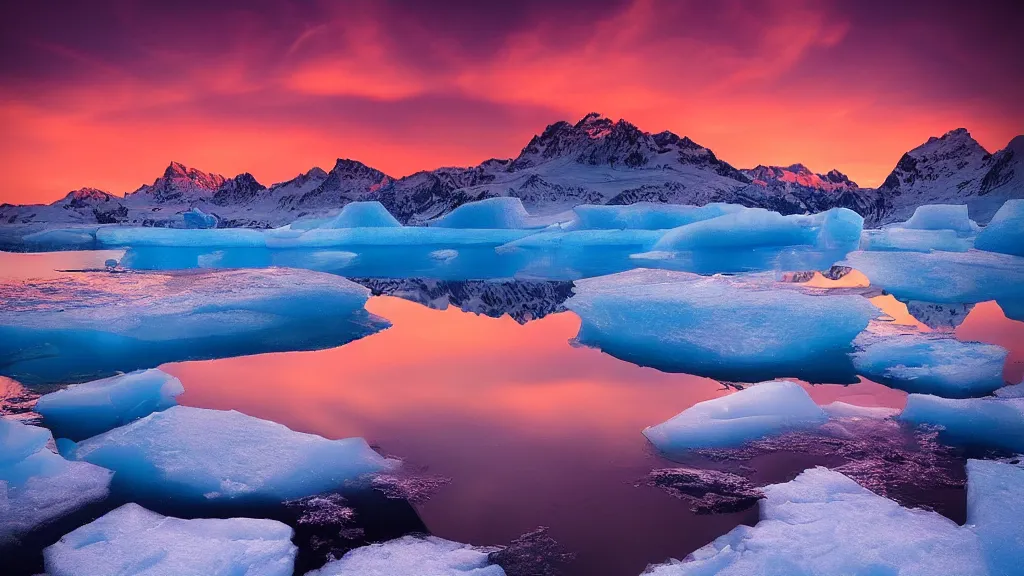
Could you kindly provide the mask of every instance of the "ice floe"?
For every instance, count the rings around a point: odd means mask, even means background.
[[[370,293],[367,289],[337,276],[302,270],[272,268],[260,270],[226,270],[178,273],[74,273],[43,280],[23,281],[0,280],[0,373],[28,383],[85,381],[172,361],[215,358],[276,351],[315,349],[343,344],[386,327],[387,322],[367,313],[363,307]]]
[[[291,540],[293,531],[289,526],[275,520],[243,518],[215,519],[182,519],[160,515],[130,502],[65,535],[57,542],[44,550],[45,567],[49,576],[115,576],[142,574],[149,576],[292,576],[297,550]]]
[[[430,226],[449,228],[472,229],[513,229],[534,228],[544,225],[535,221],[526,210],[519,198],[513,197],[495,197],[464,204],[459,206],[447,214],[429,222]]]
[[[354,549],[337,560],[330,562],[320,569],[309,572],[305,576],[374,576],[397,575],[438,576],[505,576],[505,572],[499,565],[491,563],[488,555],[497,548],[480,548],[431,536],[406,536],[401,538]]]
[[[919,425],[924,424],[940,427],[942,440],[970,445],[997,448],[1024,453],[1024,397],[1007,397],[1003,396],[963,399],[951,399],[922,394],[910,394],[907,399],[906,406],[899,417],[902,421]]]
[[[1021,553],[1024,549],[1024,530],[1021,525],[1021,520],[1024,516],[1024,467],[1020,464],[982,460],[969,460],[966,467],[968,480],[967,489],[967,523],[980,538],[991,576],[1012,576],[1021,572]]]
[[[15,544],[20,536],[44,524],[74,511],[90,503],[104,499],[108,493],[112,473],[108,470],[85,462],[69,462],[46,447],[53,439],[47,429],[26,425],[12,419],[0,418],[0,549]]]
[[[116,471],[115,482],[123,488],[147,495],[199,501],[247,499],[266,501],[282,501],[342,488],[368,474],[393,468],[398,462],[380,457],[361,437],[335,440],[293,431],[283,425],[235,412],[175,406],[78,443],[58,443],[61,453],[70,459],[85,461]]]
[[[580,205],[573,208],[575,219],[565,226],[573,230],[596,229],[621,230],[665,230],[720,216],[746,209],[741,206],[733,204],[711,203],[703,206],[681,205],[646,202],[639,202],[634,204],[624,205]]]
[[[184,388],[178,379],[158,369],[149,369],[70,386],[39,398],[34,409],[43,416],[45,424],[61,437],[74,439],[84,439],[128,423],[149,414],[176,405],[175,397],[184,392]]]

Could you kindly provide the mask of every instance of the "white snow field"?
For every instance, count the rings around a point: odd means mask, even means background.
[[[908,392],[931,394],[945,397],[958,398],[988,395],[1004,385],[1003,367],[1009,351],[999,346],[975,342],[964,342],[948,337],[933,337],[921,334],[901,334],[875,338],[865,338],[866,343],[851,356],[858,373],[870,379]]]
[[[27,382],[81,382],[172,361],[226,357],[274,351],[314,349],[339,345],[382,329],[388,322],[367,313],[363,307],[370,290],[337,276],[304,270],[272,268],[257,270],[225,270],[166,273],[73,273],[28,282],[0,279],[0,374]]]
[[[978,249],[1009,254],[1019,256],[1024,256],[1024,200],[1008,200],[996,213],[990,222],[979,234],[975,244]]]
[[[670,453],[693,449],[738,446],[748,441],[783,432],[807,428],[815,428],[829,420],[826,412],[814,402],[800,385],[789,381],[772,381],[757,384],[728,395],[698,403],[663,423],[643,429],[643,434],[661,451]]]
[[[476,547],[431,536],[406,536],[397,539],[365,546],[349,551],[339,559],[329,562],[320,569],[309,572],[305,576],[387,576],[396,575],[437,576],[505,576],[505,571],[499,566],[489,562],[488,553],[496,549]]]
[[[87,438],[125,424],[154,412],[163,410],[176,405],[175,397],[185,391],[179,379],[157,369],[147,369],[75,385],[43,396],[37,400],[34,410],[44,417],[44,422],[61,437],[76,439]]]
[[[635,364],[735,381],[760,381],[767,377],[798,377],[815,381],[838,382],[855,381],[849,356],[854,338],[881,312],[862,295],[810,289],[791,283],[775,282],[771,276],[758,275],[706,277],[684,272],[639,269],[575,282],[575,295],[565,304],[583,319],[577,340]]]
[[[87,463],[67,461],[46,446],[52,442],[52,436],[48,429],[27,425],[9,418],[0,418],[0,549],[15,544],[19,536],[41,525],[72,512],[90,503],[107,498],[112,471]]]
[[[44,550],[45,568],[49,576],[123,576],[129,574],[143,576],[291,576],[298,548],[291,541],[293,530],[288,526],[275,520],[243,518],[215,519],[182,519],[160,515],[130,502],[65,535],[57,542]]]
[[[647,568],[645,576],[833,576],[838,574],[920,576],[1008,576],[1018,573],[1021,538],[1019,523],[1024,493],[1022,470],[1013,464],[970,460],[968,464],[968,525],[961,526],[933,511],[904,508],[893,501],[873,493],[842,474],[820,467],[808,469],[791,481],[762,488],[766,497],[760,503],[760,521],[753,527],[742,525],[683,559]]]
[[[1024,453],[1024,396],[1003,396],[963,399],[951,399],[922,394],[910,394],[907,399],[907,404],[899,418],[906,422],[918,425],[924,424],[940,427],[943,440],[970,445],[997,448]]]
[[[248,499],[274,502],[313,495],[358,482],[365,475],[390,469],[398,465],[397,461],[384,458],[371,449],[362,438],[331,440],[311,434],[296,432],[282,425],[236,412],[176,406],[75,444],[71,441],[58,443],[61,453],[70,459],[89,462],[116,471],[115,482],[143,494],[193,501]]]

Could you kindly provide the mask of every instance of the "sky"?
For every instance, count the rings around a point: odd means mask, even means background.
[[[151,2],[57,1],[5,3],[0,18],[0,203],[50,202],[83,185],[121,194],[153,181],[171,161],[229,176],[248,171],[265,184],[286,180],[317,165],[328,170],[339,157],[356,159],[396,177],[441,166],[469,166],[491,157],[510,158],[547,125],[562,119],[574,122],[592,110],[655,133],[666,129],[696,140],[736,167],[801,162],[819,173],[836,167],[863,186],[879,185],[904,152],[953,128],[966,127],[985,148],[993,152],[1024,131],[1024,41],[1024,9],[1015,1],[875,0],[758,0],[709,2],[685,0],[524,0],[508,2],[385,0],[336,2],[267,0]]]

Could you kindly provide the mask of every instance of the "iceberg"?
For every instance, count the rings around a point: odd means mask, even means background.
[[[499,565],[490,563],[489,554],[498,549],[476,547],[431,536],[405,536],[397,539],[361,547],[350,551],[339,559],[328,563],[320,569],[309,572],[305,576],[374,576],[397,575],[449,576],[506,576],[504,571]]]
[[[257,229],[235,228],[211,228],[191,229],[110,226],[99,228],[96,232],[96,242],[101,248],[152,247],[193,247],[216,248],[257,248],[266,246],[266,232]]]
[[[959,236],[955,231],[943,229],[935,230],[925,230],[896,227],[889,227],[884,229],[872,230],[864,230],[861,237],[860,249],[867,251],[905,251],[928,252],[935,250],[953,252],[965,252],[973,247],[973,239]]]
[[[737,446],[769,435],[797,429],[815,428],[828,421],[828,415],[816,405],[804,389],[796,383],[787,381],[773,381],[758,384],[728,395],[699,403],[663,423],[644,429],[643,433],[660,451],[669,453],[695,449]]]
[[[556,280],[572,280],[602,275],[631,269],[637,267],[637,261],[631,258],[632,253],[647,251],[662,235],[662,231],[644,230],[545,230],[499,246],[495,250],[500,257],[508,258],[515,268],[515,276],[522,278]]]
[[[910,394],[899,420],[918,425],[941,426],[943,439],[960,444],[997,448],[1024,453],[1024,397],[994,397],[963,399],[948,399],[932,395]]]
[[[184,213],[183,218],[186,229],[212,229],[217,228],[218,222],[218,218],[211,214],[207,214],[197,207],[193,207],[192,209]]]
[[[227,270],[175,273],[73,273],[42,280],[22,281],[0,279],[0,374],[28,383],[61,383],[85,381],[173,361],[217,358],[276,351],[317,349],[339,345],[372,333],[388,325],[386,321],[369,314],[363,307],[370,293],[366,288],[334,275],[300,270],[270,268],[262,270]]]
[[[977,249],[1020,256],[1024,256],[1024,199],[1013,199],[1005,202],[985,228],[978,235],[975,245]]]
[[[854,405],[840,401],[836,401],[829,404],[821,406],[822,410],[828,415],[830,419],[870,419],[874,420],[883,419],[899,416],[900,410],[894,408],[882,407],[869,407]]]
[[[863,218],[851,210],[840,208],[809,216],[799,215],[786,216],[760,208],[749,208],[685,225],[666,232],[652,249],[660,251],[687,251],[707,249],[725,249],[806,245],[815,245],[828,248],[847,246],[852,250],[859,241],[863,222]]]
[[[819,467],[806,470],[792,481],[763,487],[766,499],[761,501],[760,520],[754,527],[742,525],[694,552],[685,560],[650,567],[643,573],[647,576],[692,576],[873,575],[975,575],[990,574],[981,541],[975,533],[932,511],[904,508],[894,501],[875,494],[841,473]]]
[[[874,381],[909,392],[931,394],[952,398],[962,398],[987,395],[1004,385],[1003,370],[1008,351],[1000,346],[975,342],[964,342],[951,338],[939,338],[918,334],[902,334],[873,339],[853,354],[853,362],[858,373]]]
[[[372,450],[361,437],[335,440],[293,431],[282,425],[236,412],[176,406],[78,443],[61,442],[60,452],[70,459],[89,462],[116,471],[115,483],[124,489],[148,496],[198,502],[251,500],[276,502],[308,496],[342,488],[365,475],[393,468],[398,461],[385,459]]]
[[[580,205],[573,208],[575,219],[566,226],[574,230],[600,229],[617,230],[665,230],[743,210],[742,206],[733,204],[713,203],[702,206],[667,204],[647,202],[625,205]]]
[[[540,227],[544,225],[534,221],[523,205],[520,199],[515,197],[494,197],[463,204],[450,212],[436,219],[429,222],[429,226],[448,228],[471,229],[519,229]]]
[[[936,204],[917,206],[911,218],[897,226],[905,229],[926,230],[949,230],[962,235],[970,235],[978,231],[978,226],[969,218],[967,205]]]
[[[79,250],[92,250],[98,248],[96,234],[99,227],[56,228],[45,229],[22,236],[22,242],[28,250],[37,252],[46,251]]]
[[[8,418],[0,418],[0,549],[17,543],[19,537],[40,526],[107,497],[112,473],[108,470],[85,462],[71,462],[52,452],[47,446],[52,440],[52,434],[47,429],[26,425]]]
[[[243,518],[213,519],[182,519],[160,515],[130,502],[69,533],[44,550],[44,562],[48,576],[120,576],[130,574],[144,574],[148,576],[175,576],[192,575],[215,576],[292,576],[297,548],[292,542],[292,528],[275,520]]]
[[[639,269],[617,274],[577,281],[574,295],[565,305],[583,319],[576,341],[599,348],[612,356],[645,366],[732,381],[756,382],[777,377],[797,377],[816,382],[856,382],[849,356],[854,338],[882,313],[862,295],[846,293],[836,294],[778,281],[764,275],[706,277],[684,272]]]
[[[902,301],[916,300],[935,303],[969,304],[993,300],[1018,301],[1022,299],[1020,287],[1024,284],[1024,258],[977,250],[962,253],[950,252],[875,252],[857,251],[849,253],[841,264],[858,270],[868,277],[872,285],[881,287]]]
[[[393,227],[402,227],[399,222],[379,201],[365,201],[363,202],[352,202],[344,206],[338,215],[318,223],[316,228],[327,229],[371,227],[372,228]]]
[[[157,369],[149,369],[76,385],[45,395],[38,399],[34,409],[43,416],[46,425],[62,438],[82,439],[97,435],[150,414],[176,405],[175,397],[185,391],[179,379]]]
[[[1024,516],[1024,469],[1021,465],[1004,462],[971,459],[967,463],[967,525],[971,526],[980,539],[989,569],[989,574],[993,576],[1010,576],[1021,573],[1020,552],[1024,550],[1024,530],[1021,526],[1021,520]]]

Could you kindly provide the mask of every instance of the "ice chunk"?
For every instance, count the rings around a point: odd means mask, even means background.
[[[837,401],[821,407],[830,418],[847,419],[845,418],[866,419],[883,419],[896,416],[901,412],[898,409],[885,407],[869,407],[854,405],[839,401]]]
[[[334,275],[300,270],[270,268],[262,270],[225,270],[202,272],[147,274],[74,273],[43,280],[21,281],[0,279],[0,373],[25,382],[80,382],[174,361],[216,358],[285,350],[307,350],[339,345],[379,330],[388,323],[367,313],[363,307],[369,295],[368,289]]]
[[[942,434],[945,439],[959,443],[1000,448],[1024,453],[1024,397],[1008,398],[995,397],[964,399],[949,399],[931,395],[910,394],[906,406],[900,416],[901,420],[915,424],[925,424],[942,427]]]
[[[729,395],[698,403],[665,422],[645,429],[642,433],[662,452],[676,452],[693,449],[735,446],[769,435],[791,430],[817,427],[829,418],[800,385],[787,381],[773,381],[758,384]]]
[[[575,218],[569,225],[573,230],[596,229],[614,229],[665,230],[743,210],[742,206],[733,204],[713,203],[703,206],[681,205],[645,202],[626,205],[582,205],[574,207]]]
[[[754,527],[741,525],[695,552],[685,560],[651,567],[644,574],[650,576],[701,576],[878,575],[980,575],[989,573],[978,537],[972,532],[935,512],[904,508],[892,500],[876,495],[842,474],[820,467],[804,471],[792,481],[764,487],[765,499],[761,501],[760,522]]]
[[[537,227],[524,207],[520,199],[515,197],[496,197],[463,204],[452,211],[430,222],[431,226],[447,228],[476,229],[519,229]]]
[[[366,201],[364,202],[352,202],[344,206],[339,214],[320,223],[315,227],[330,229],[368,227],[374,228],[389,227],[402,227],[399,222],[379,201]]]
[[[961,398],[987,395],[1005,384],[1002,375],[1008,351],[1000,346],[975,342],[964,342],[951,338],[937,338],[919,334],[904,334],[871,339],[853,354],[853,361],[858,373],[872,380],[909,392],[924,393],[953,398]]]
[[[518,277],[558,280],[570,280],[607,274],[635,268],[638,264],[629,255],[648,250],[660,237],[663,232],[647,230],[577,230],[573,231],[545,230],[500,246],[495,249],[499,256],[511,258],[515,264]]]
[[[641,269],[576,282],[575,294],[565,305],[579,315],[583,322],[576,340],[633,363],[727,380],[755,382],[774,377],[793,376],[815,381],[854,382],[852,363],[847,356],[854,338],[881,312],[865,298],[857,294],[832,294],[789,283],[776,282],[764,276],[704,277],[689,273]]]
[[[360,228],[324,229],[318,228],[303,232],[270,231],[267,236],[266,245],[271,248],[303,248],[307,249],[341,247],[374,246],[401,246],[419,249],[426,247],[433,250],[443,247],[454,247],[480,245],[500,245],[533,234],[533,230],[505,229],[454,229],[435,227],[404,226],[396,228]]]
[[[936,204],[918,206],[910,219],[899,225],[901,228],[921,230],[950,230],[963,235],[969,235],[975,232],[979,227],[969,218],[967,205]]]
[[[1009,385],[1001,388],[995,391],[994,396],[1002,398],[1017,398],[1024,397],[1024,382],[1016,385]]]
[[[898,227],[890,227],[884,229],[863,231],[860,243],[860,249],[868,251],[905,251],[928,252],[935,250],[954,252],[966,252],[973,246],[973,239],[960,237],[955,231],[943,229],[937,230],[928,230],[910,229]]]
[[[979,250],[983,250],[1020,256],[1024,256],[1024,199],[1012,199],[1005,202],[985,228],[978,235],[975,245]]]
[[[104,248],[154,246],[182,247],[233,248],[244,247],[253,248],[266,246],[266,234],[263,230],[239,228],[181,229],[144,227],[129,227],[111,226],[100,228],[96,233],[96,239],[99,246]]]
[[[750,208],[678,227],[666,233],[654,246],[653,250],[676,251],[687,251],[707,249],[743,248],[767,246],[819,245],[830,249],[847,244],[852,249],[859,241],[863,219],[853,211],[840,208],[811,216],[795,215],[785,216],[760,208]]]
[[[857,269],[869,278],[872,285],[881,287],[902,301],[915,300],[938,303],[976,303],[991,300],[1021,300],[1020,288],[1024,283],[1024,258],[976,250],[963,253],[947,252],[920,253],[916,252],[851,252],[841,264]]]
[[[275,520],[243,518],[186,520],[157,514],[130,502],[65,535],[57,542],[44,550],[45,569],[50,576],[120,576],[124,575],[169,576],[199,575],[211,576],[292,576],[297,547],[291,542],[292,528]]]
[[[28,234],[23,237],[22,241],[29,250],[35,251],[58,250],[91,250],[97,248],[97,241],[96,234],[98,227],[77,227],[73,228],[65,228],[47,229]]]
[[[279,501],[307,496],[341,488],[367,474],[389,469],[398,463],[384,458],[371,449],[362,438],[330,440],[315,435],[296,432],[282,425],[236,412],[176,406],[76,444],[61,445],[61,452],[71,459],[87,461],[116,471],[115,482],[129,489],[154,496],[196,501],[244,499]]]
[[[35,528],[107,496],[111,477],[111,471],[83,462],[69,462],[46,447],[52,439],[50,432],[43,428],[26,425],[11,419],[0,419],[0,549],[16,543],[19,536],[29,532]]]
[[[1024,549],[1024,530],[1021,525],[1021,520],[1024,516],[1024,468],[1010,463],[984,460],[967,460],[967,525],[971,526],[980,539],[989,569],[988,575],[997,576],[1012,576],[1021,572],[1021,553]]]
[[[42,396],[35,405],[35,411],[43,415],[45,423],[61,437],[76,439],[87,438],[107,431],[152,413],[176,405],[175,397],[185,391],[179,379],[157,369],[149,369],[76,385]]]
[[[305,576],[378,576],[401,575],[434,576],[505,576],[504,569],[489,561],[489,553],[497,550],[493,548],[481,548],[446,540],[432,536],[421,537],[406,536],[397,539],[362,547],[349,551],[340,559],[330,562],[318,570],[311,571]]]
[[[193,207],[192,209],[184,213],[183,216],[185,227],[189,229],[212,229],[217,228],[218,222],[218,218],[211,214],[207,214],[197,207]]]
[[[435,260],[444,261],[448,261],[452,260],[458,256],[458,251],[451,249],[443,249],[430,252],[429,257]]]

